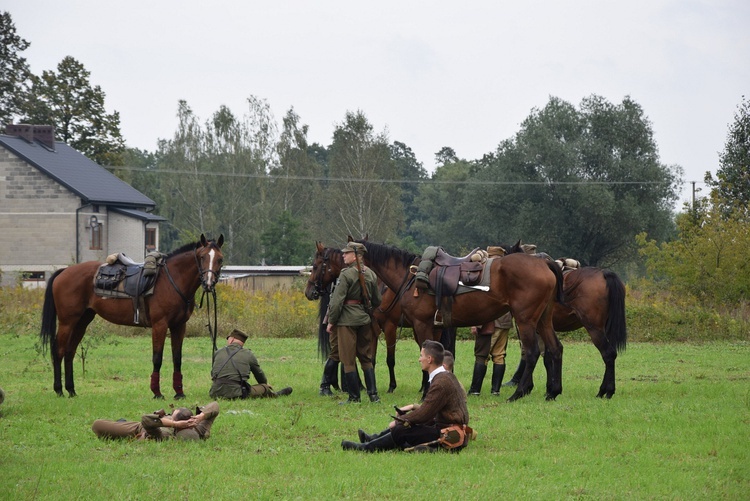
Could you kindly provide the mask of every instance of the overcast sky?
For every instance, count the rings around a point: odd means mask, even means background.
[[[434,152],[450,145],[462,159],[477,159],[514,134],[533,108],[543,108],[552,95],[578,106],[583,98],[595,93],[617,104],[627,95],[640,104],[651,121],[662,163],[685,168],[684,200],[690,199],[691,181],[702,183],[705,171],[715,172],[728,129],[743,95],[750,97],[750,3],[746,0],[528,1],[300,1],[255,2],[251,1],[135,0],[126,1],[4,0],[0,9],[10,11],[19,35],[32,44],[23,54],[35,74],[54,69],[65,56],[73,56],[91,72],[91,82],[106,92],[105,108],[121,113],[121,130],[129,146],[154,151],[159,139],[171,139],[176,129],[177,100],[185,99],[200,119],[205,120],[223,104],[240,117],[247,111],[246,98],[252,95],[268,101],[278,122],[292,106],[309,129],[308,140],[326,145],[347,111],[362,110],[377,132],[386,130],[391,141],[405,142],[429,171],[434,169]]]

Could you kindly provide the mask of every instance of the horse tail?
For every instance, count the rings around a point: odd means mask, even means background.
[[[556,301],[561,304],[565,304],[564,299],[563,288],[564,280],[562,272],[559,266],[553,261],[545,259],[545,262],[550,270],[552,271],[556,278],[555,297]]]
[[[325,361],[329,356],[331,349],[329,335],[327,331],[327,325],[323,322],[325,318],[330,300],[330,291],[328,289],[321,294],[319,303],[318,326],[318,352],[322,361]]]
[[[40,336],[43,352],[49,347],[54,357],[54,352],[56,341],[57,315],[53,292],[53,283],[55,279],[65,268],[55,271],[48,281],[45,292],[45,297],[42,312],[42,318]]]
[[[626,314],[625,313],[625,288],[623,283],[617,274],[610,270],[603,270],[603,274],[607,285],[608,295],[608,308],[609,314],[606,323],[605,329],[606,335],[610,343],[614,345],[618,353],[625,351],[627,342]]]

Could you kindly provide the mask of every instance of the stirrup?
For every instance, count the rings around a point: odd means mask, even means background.
[[[433,323],[434,326],[438,326],[442,327],[444,325],[443,322],[442,314],[441,314],[439,309],[435,313]]]

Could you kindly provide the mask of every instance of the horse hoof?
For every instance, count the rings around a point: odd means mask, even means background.
[[[185,399],[186,397],[187,396],[183,393],[179,393],[181,394],[176,394],[174,395],[174,399],[177,400]]]
[[[163,400],[166,398],[161,394],[157,394],[159,395],[154,395],[153,399],[159,400]]]

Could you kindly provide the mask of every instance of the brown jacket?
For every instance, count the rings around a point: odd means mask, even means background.
[[[420,406],[406,415],[405,420],[410,424],[432,426],[436,425],[440,428],[453,424],[469,424],[469,415],[466,403],[466,394],[456,377],[453,373],[445,371],[435,375],[423,402]]]

